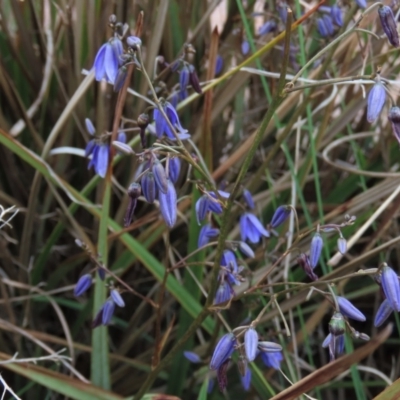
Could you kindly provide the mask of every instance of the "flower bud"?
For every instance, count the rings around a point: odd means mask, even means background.
[[[103,307],[102,318],[102,324],[104,325],[108,325],[110,322],[115,310],[115,304],[114,302],[110,297],[105,303]]]
[[[392,9],[388,6],[384,5],[378,9],[378,12],[383,30],[387,37],[390,43],[395,47],[399,47],[400,45],[399,35],[397,31],[397,27],[395,18]]]
[[[374,321],[374,326],[377,327],[381,326],[393,312],[393,309],[390,303],[386,298],[382,303],[377,311]]]
[[[149,204],[153,204],[157,196],[158,191],[157,188],[153,172],[149,171],[143,175],[141,179],[141,185],[143,194],[146,200]]]
[[[386,92],[384,87],[381,82],[377,82],[372,88],[368,94],[367,105],[367,122],[373,123],[379,116],[385,103],[386,96]]]
[[[254,201],[252,196],[249,190],[245,189],[243,191],[243,197],[245,200],[247,204],[247,205],[250,209],[254,209],[255,207]]]
[[[84,293],[89,289],[92,283],[92,278],[91,274],[86,274],[82,276],[81,276],[78,281],[74,289],[74,295],[77,297],[81,296]]]
[[[350,301],[343,297],[339,296],[337,296],[337,300],[339,307],[341,313],[345,316],[354,320],[363,321],[367,320],[366,319],[365,315],[354,306]]]
[[[169,176],[170,180],[174,183],[176,183],[179,177],[181,164],[181,161],[179,157],[174,157],[169,159],[169,163],[168,168]]]
[[[221,337],[221,338],[217,344],[212,357],[210,364],[210,370],[218,370],[231,355],[235,349],[236,339],[235,335],[232,333],[228,333]]]
[[[254,328],[250,328],[245,332],[244,339],[244,343],[247,360],[250,362],[254,361],[255,358],[257,353],[258,338],[258,334]]]
[[[159,191],[165,194],[166,194],[168,190],[168,179],[164,168],[160,161],[156,158],[152,167],[152,171],[154,174],[155,182]]]
[[[284,223],[290,214],[292,210],[290,207],[286,206],[279,206],[276,210],[271,220],[270,225],[273,229],[274,229]]]
[[[312,268],[314,269],[318,263],[322,251],[323,245],[323,240],[320,234],[316,233],[313,237],[310,248],[310,263]]]
[[[121,295],[118,290],[114,289],[112,289],[110,293],[112,299],[116,305],[122,308],[125,307],[125,303]]]
[[[250,390],[251,380],[252,376],[250,368],[247,367],[244,375],[242,376],[241,377],[241,381],[243,388],[245,391],[249,391]]]
[[[334,24],[340,27],[344,26],[343,25],[343,22],[342,11],[339,6],[335,5],[334,4],[331,8],[331,10],[330,14]]]
[[[339,251],[343,256],[346,253],[347,249],[347,242],[345,238],[343,237],[339,237],[337,241],[337,246]]]
[[[172,182],[167,178],[167,191],[168,192],[164,193],[160,191],[159,196],[159,200],[161,213],[168,227],[171,228],[175,225],[177,217],[177,196],[175,188]]]

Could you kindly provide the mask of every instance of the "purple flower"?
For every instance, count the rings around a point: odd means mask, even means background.
[[[382,269],[381,278],[381,286],[385,295],[391,306],[395,311],[400,312],[400,285],[399,280],[397,275],[393,269],[387,265],[384,265]]]
[[[84,293],[89,289],[92,283],[92,278],[91,274],[86,274],[82,276],[81,276],[78,281],[74,289],[74,295],[77,297],[81,296]]]
[[[241,216],[240,221],[240,229],[242,242],[248,240],[252,243],[258,243],[262,236],[269,237],[270,233],[266,230],[256,216],[250,213],[246,213]]]
[[[212,228],[210,224],[205,224],[201,229],[199,234],[198,243],[198,247],[200,248],[204,246],[208,243],[210,239],[215,237],[219,235],[219,229],[215,228]]]
[[[169,177],[172,182],[175,183],[176,183],[179,177],[181,165],[181,161],[179,157],[173,157],[169,159],[168,172]]]
[[[231,355],[235,349],[236,341],[236,336],[232,333],[228,333],[221,337],[221,338],[217,344],[212,357],[210,364],[210,370],[218,370],[228,359]]]
[[[277,352],[260,352],[260,355],[263,362],[267,367],[272,368],[278,370],[280,369],[280,364],[283,359],[283,356],[281,351]]]
[[[244,335],[244,344],[246,356],[248,361],[251,362],[256,358],[257,353],[258,339],[258,335],[255,329],[251,327],[247,330],[246,331]]]
[[[232,287],[229,282],[225,281],[223,281],[219,286],[216,292],[214,300],[214,305],[225,303],[229,301],[234,297],[235,293]]]
[[[395,47],[399,47],[400,45],[399,35],[397,29],[396,21],[392,9],[388,6],[385,5],[379,8],[378,7],[378,12],[383,30],[388,38],[389,42]]]
[[[316,22],[317,22],[317,28],[320,35],[325,38],[326,36],[327,38],[329,34],[328,29],[325,22],[322,18],[318,18]]]
[[[143,194],[147,202],[151,204],[154,203],[158,193],[157,186],[155,180],[155,178],[153,172],[149,171],[145,173],[144,173],[141,179],[141,186]]]
[[[393,132],[396,139],[399,143],[400,145],[400,108],[396,106],[392,107],[389,111],[388,118],[391,123]]]
[[[168,181],[167,175],[163,166],[161,163],[158,159],[154,159],[154,161],[151,169],[154,175],[155,182],[157,187],[159,191],[165,194],[167,193],[168,189]]]
[[[339,307],[341,313],[345,316],[352,319],[360,321],[364,321],[367,319],[366,318],[363,313],[356,308],[350,301],[343,297],[339,296],[337,296],[337,300]]]
[[[243,191],[243,198],[244,198],[247,205],[250,209],[254,209],[255,207],[254,201],[252,196],[249,190],[245,189]]]
[[[342,354],[344,350],[344,336],[343,334],[336,336],[329,333],[323,342],[322,345],[323,348],[329,347],[330,357],[330,361],[331,361],[335,360],[335,356],[338,355]]]
[[[377,311],[374,321],[374,326],[377,327],[381,326],[387,319],[391,314],[393,311],[393,309],[390,303],[386,298],[382,303]]]
[[[157,107],[153,112],[153,116],[155,123],[155,132],[158,138],[162,138],[164,134],[171,140],[176,140],[176,138],[165,118],[161,112]],[[182,127],[177,113],[175,109],[170,102],[163,102],[162,107],[171,124],[179,133],[179,135],[183,135],[182,140],[187,137],[187,131]]]
[[[104,78],[109,82],[114,84],[116,78],[118,73],[119,63],[119,58],[123,51],[122,43],[120,39],[116,37],[110,39],[107,43],[103,44],[96,55],[93,67],[95,70],[95,77],[98,82]]]
[[[215,73],[215,75],[219,75],[222,71],[223,67],[223,60],[222,56],[218,54],[216,58]]]
[[[259,28],[258,33],[259,36],[262,36],[274,31],[276,28],[277,27],[275,21],[271,20],[266,22]]]
[[[324,22],[329,36],[332,36],[334,33],[333,21],[331,17],[331,16],[325,14],[322,18]]]
[[[179,78],[180,92],[180,99],[183,100],[188,96],[187,89],[187,87],[189,83],[189,77],[190,73],[189,69],[187,65],[184,65],[180,72]]]
[[[250,368],[247,367],[245,371],[245,372],[244,376],[241,376],[241,382],[243,387],[245,391],[249,391],[250,390],[251,380],[252,376]]]
[[[168,227],[171,228],[175,225],[177,217],[177,196],[176,191],[172,182],[168,179],[168,189],[166,193],[160,192],[159,195],[159,200],[161,213]]]
[[[210,211],[218,214],[222,213],[223,209],[214,192],[207,192],[197,200],[195,207],[197,220],[199,225],[201,221],[205,218],[208,211]],[[229,198],[229,193],[219,190],[218,192],[221,197],[225,198]]]
[[[360,8],[365,9],[367,6],[366,0],[355,0],[356,3]]]
[[[200,363],[202,362],[201,359],[198,354],[195,353],[190,351],[184,351],[183,353],[184,355],[190,362],[195,363]]]
[[[313,237],[310,248],[310,263],[312,268],[315,268],[318,263],[322,251],[323,245],[323,240],[320,234],[316,233]]]
[[[110,322],[115,310],[115,303],[110,297],[105,303],[103,307],[102,318],[102,324],[104,325],[108,325]]]
[[[368,95],[367,104],[367,122],[373,123],[379,116],[385,103],[386,96],[386,92],[384,87],[382,83],[378,81],[378,82],[374,84]]]
[[[245,38],[242,42],[241,47],[241,51],[244,56],[245,56],[249,53],[250,49],[250,45],[248,41]]]
[[[121,295],[118,290],[114,289],[112,289],[110,293],[111,297],[111,298],[116,305],[122,308],[125,307],[125,303]]]
[[[273,229],[277,228],[279,226],[284,223],[290,214],[292,210],[290,207],[286,206],[279,206],[276,210],[271,220],[270,225]]]
[[[331,6],[331,10],[330,14],[334,24],[340,27],[344,26],[343,25],[343,22],[342,11],[340,7],[336,5]]]

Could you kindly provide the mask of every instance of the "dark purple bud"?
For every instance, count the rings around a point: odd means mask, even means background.
[[[342,11],[340,7],[336,5],[333,5],[331,8],[330,14],[334,24],[340,27],[344,26],[343,25],[343,20]]]
[[[390,43],[395,47],[399,47],[400,45],[399,35],[397,29],[396,21],[392,9],[388,6],[385,5],[379,8],[378,7],[378,12],[383,30],[387,37]]]
[[[277,352],[281,352],[282,350],[282,346],[274,342],[266,341],[262,341],[258,342],[258,349],[262,352],[273,352],[271,353]]]
[[[371,123],[375,121],[379,116],[382,110],[385,103],[386,96],[386,92],[384,87],[382,83],[378,81],[372,88],[368,94],[367,105],[367,121]]]
[[[133,50],[137,50],[138,45],[139,46],[141,46],[142,43],[140,38],[135,36],[129,36],[128,38],[127,36],[126,42],[127,46],[133,49]]]
[[[170,180],[174,183],[176,183],[179,177],[181,165],[181,162],[179,157],[173,157],[169,159],[169,167],[168,165],[169,176]]]
[[[396,139],[399,143],[400,145],[400,108],[396,106],[392,107],[389,111],[388,118],[391,123],[393,132]]]
[[[232,333],[228,333],[221,337],[221,338],[217,344],[212,357],[210,364],[210,370],[217,370],[223,365],[225,361],[227,361],[232,354],[235,348],[236,342],[236,336]]]
[[[337,336],[341,335],[345,332],[346,326],[345,321],[342,314],[339,312],[335,312],[332,317],[329,323],[329,330],[332,335]]]
[[[313,281],[314,281],[318,280],[318,276],[313,272],[313,269],[311,265],[309,256],[303,253],[298,257],[298,259],[297,260],[299,264],[305,272],[309,278]]]
[[[193,363],[201,363],[202,361],[198,354],[195,353],[190,351],[184,351],[183,353],[186,359]]]
[[[347,242],[345,238],[343,237],[339,237],[337,241],[337,246],[340,253],[344,255],[346,253],[347,249]]]
[[[102,318],[101,323],[104,325],[108,325],[110,322],[115,310],[115,304],[114,302],[110,297],[105,303],[103,307]]]
[[[139,183],[133,182],[129,187],[127,193],[128,191],[129,200],[127,209],[125,214],[124,221],[124,227],[128,227],[132,222],[134,214],[135,209],[137,204],[137,200],[141,193],[141,187]]]
[[[258,335],[255,329],[254,328],[250,328],[245,332],[244,339],[244,344],[246,356],[248,361],[251,362],[256,358],[258,342]]]
[[[254,209],[255,207],[254,201],[252,196],[249,190],[245,189],[243,191],[243,197],[245,200],[247,205],[250,209]]]
[[[192,87],[198,94],[202,94],[202,90],[200,86],[199,79],[195,69],[193,65],[189,65],[189,81]]]
[[[153,172],[149,171],[143,175],[141,179],[141,185],[143,194],[145,198],[148,203],[153,204],[157,196],[158,192]]]
[[[227,372],[229,364],[229,359],[228,359],[218,368],[217,373],[217,379],[219,388],[222,393],[226,388],[228,383],[227,378]]]
[[[74,289],[74,295],[77,297],[81,296],[84,293],[89,289],[92,283],[92,278],[91,274],[86,274],[82,276],[81,276],[78,281]]]
[[[177,217],[177,196],[175,188],[172,182],[168,178],[167,183],[167,191],[168,192],[164,193],[160,191],[159,196],[159,200],[161,213],[166,224],[170,229],[175,225]]]
[[[255,253],[254,252],[248,244],[242,241],[240,241],[239,244],[239,249],[241,253],[245,256],[250,258],[254,258],[255,257]]]
[[[158,190],[163,193],[167,193],[168,187],[168,179],[167,175],[163,166],[159,160],[155,159],[153,164],[152,166],[152,170]]]
[[[265,23],[259,28],[258,35],[261,36],[262,36],[274,31],[276,29],[276,25],[275,21],[271,20]]]
[[[270,233],[266,230],[256,216],[250,213],[246,213],[241,216],[240,221],[240,230],[242,242],[248,240],[252,243],[258,243],[262,236],[269,237]]]
[[[397,275],[393,269],[387,265],[384,265],[382,269],[381,278],[381,286],[386,298],[389,302],[394,311],[400,312],[400,285],[399,280]]]
[[[377,311],[374,321],[374,326],[377,327],[381,326],[393,312],[393,309],[390,303],[386,298],[382,303]]]
[[[285,206],[279,206],[276,210],[271,220],[270,225],[274,229],[284,223],[289,216],[292,210],[291,207]]]
[[[98,269],[97,267],[97,272],[101,280],[104,281],[106,274],[106,273],[105,269],[99,267]]]
[[[251,380],[252,377],[250,368],[246,368],[246,370],[244,376],[241,376],[241,381],[243,388],[245,391],[249,391],[250,390]]]
[[[310,248],[310,263],[313,269],[314,268],[315,268],[318,263],[322,251],[323,245],[323,240],[320,234],[316,233],[313,237]]]
[[[339,307],[341,313],[346,317],[350,318],[354,320],[363,321],[367,320],[366,319],[365,315],[353,305],[350,301],[343,297],[339,296],[337,296],[337,300]]]
[[[114,289],[113,288],[110,292],[111,298],[116,305],[122,308],[125,307],[125,303],[121,295],[118,290]]]

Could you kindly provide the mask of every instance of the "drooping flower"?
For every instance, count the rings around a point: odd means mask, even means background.
[[[106,43],[102,45],[97,54],[94,62],[93,67],[95,71],[95,79],[98,81],[105,79],[113,85],[118,74],[119,62],[119,58],[123,53],[123,48],[121,40],[117,37],[113,37]]]
[[[274,229],[284,223],[289,216],[292,210],[291,207],[287,206],[279,206],[274,213],[270,223],[270,226]]]
[[[330,14],[334,24],[340,27],[344,26],[343,25],[343,20],[342,11],[340,7],[336,5],[333,5],[331,8],[331,12]]]
[[[210,370],[218,370],[222,366],[225,361],[227,361],[232,354],[235,348],[237,341],[235,335],[232,333],[227,333],[221,337],[215,348],[210,364]]]
[[[212,228],[210,224],[205,224],[201,229],[199,234],[198,243],[198,247],[200,248],[204,246],[208,243],[211,238],[214,238],[219,235],[219,229],[215,228]]]
[[[344,334],[343,334],[336,336],[330,333],[329,333],[323,342],[322,345],[323,348],[329,347],[330,357],[330,361],[334,361],[336,356],[342,354],[344,350]]]
[[[387,299],[384,299],[384,300],[377,311],[374,321],[374,326],[377,327],[381,326],[393,312],[393,309],[390,303]]]
[[[218,305],[229,301],[234,297],[235,293],[231,285],[228,281],[224,280],[219,286],[217,289],[214,300],[214,305]]]
[[[386,92],[384,87],[382,83],[379,81],[374,84],[368,95],[367,104],[367,122],[373,123],[379,116],[382,110],[385,103],[386,97]]]
[[[179,177],[181,165],[181,161],[179,157],[173,157],[169,159],[168,172],[169,177],[172,182],[175,183],[176,183]]]
[[[392,10],[389,6],[385,5],[378,8],[378,12],[382,27],[384,32],[388,38],[389,42],[395,47],[400,47],[400,41],[396,22],[395,17]]]
[[[158,194],[158,191],[157,186],[155,180],[154,173],[151,171],[147,171],[149,172],[144,173],[141,179],[141,186],[143,194],[147,202],[150,204],[154,203],[155,200]]]
[[[157,107],[153,112],[153,116],[155,123],[155,132],[158,138],[162,138],[164,134],[171,140],[177,140],[174,134],[172,131],[170,126],[161,111]],[[175,109],[170,102],[164,101],[161,105],[169,121],[173,128],[177,131],[178,135],[182,140],[188,136],[188,131],[184,129],[181,125],[178,115]]]
[[[269,237],[270,233],[265,229],[261,223],[254,214],[246,213],[241,216],[240,221],[240,230],[242,242],[248,240],[252,243],[258,243],[262,236]]]
[[[281,351],[277,352],[260,352],[260,356],[263,362],[267,367],[272,368],[277,370],[280,369],[280,364],[283,359],[283,356]]]
[[[113,300],[116,305],[122,308],[125,307],[125,303],[119,291],[115,289],[112,289],[110,292],[111,299]]]
[[[250,209],[254,209],[255,207],[254,201],[252,196],[249,190],[245,189],[243,191],[243,198],[244,198],[247,205]]]
[[[168,182],[169,180],[166,173],[164,168],[160,161],[156,158],[153,159],[153,165],[152,163],[151,169],[153,173],[156,185],[159,191],[165,194],[168,190]]]
[[[326,29],[329,36],[332,36],[334,33],[333,21],[330,15],[328,15],[324,14],[322,18],[325,24]]]

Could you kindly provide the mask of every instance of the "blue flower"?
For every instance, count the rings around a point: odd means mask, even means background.
[[[312,268],[315,268],[318,263],[322,251],[323,245],[323,240],[320,234],[316,233],[313,237],[311,242],[310,249],[310,263]]]
[[[82,276],[81,276],[76,285],[74,291],[74,295],[77,297],[81,296],[84,293],[89,289],[92,283],[92,278],[91,274],[86,274]]]
[[[335,359],[336,355],[339,355],[343,353],[344,349],[344,336],[343,334],[339,335],[336,336],[330,333],[329,333],[323,342],[322,345],[323,348],[329,347],[330,357],[331,362]]]
[[[250,368],[246,367],[245,373],[244,376],[241,376],[241,382],[243,387],[245,391],[249,391],[250,390],[251,380],[252,376]]]
[[[118,74],[119,64],[119,58],[123,52],[123,48],[121,40],[117,37],[113,37],[106,43],[102,45],[97,54],[94,62],[93,67],[95,70],[95,77],[97,81],[105,79],[109,82],[114,84],[116,78]]]
[[[339,296],[337,296],[337,300],[339,307],[341,313],[345,316],[352,319],[360,321],[365,321],[366,319],[365,315],[354,306],[350,301],[343,297]]]
[[[275,211],[271,220],[270,225],[273,229],[274,229],[284,223],[290,214],[292,210],[289,206],[279,206]]]
[[[390,303],[387,299],[385,299],[380,306],[376,314],[374,321],[374,326],[377,327],[381,326],[387,319],[391,314],[393,311],[393,309]]]
[[[258,334],[254,328],[251,327],[245,332],[244,337],[244,344],[246,356],[248,361],[251,362],[255,359],[257,354],[258,340]]]
[[[263,362],[267,367],[272,368],[278,370],[280,369],[280,364],[283,359],[283,356],[281,351],[277,352],[260,352],[260,355]]]
[[[250,213],[246,213],[241,216],[240,221],[240,230],[242,242],[248,240],[252,243],[258,243],[262,236],[269,237],[270,233],[266,230],[256,216]]]
[[[221,338],[217,344],[212,357],[210,364],[210,370],[218,370],[228,359],[232,354],[235,349],[235,346],[237,342],[235,335],[232,333],[228,333],[221,337]]]
[[[168,179],[167,191],[168,192],[164,193],[160,191],[159,194],[160,211],[167,226],[171,228],[175,225],[177,217],[177,196],[175,188],[172,182]]]
[[[397,275],[392,268],[385,264],[382,269],[381,280],[381,286],[386,298],[389,302],[394,311],[400,311],[400,285],[399,280]]]
[[[219,286],[216,292],[214,300],[214,305],[225,303],[229,301],[234,297],[235,293],[232,287],[229,282],[225,281],[223,281]]]
[[[208,243],[210,239],[215,237],[219,235],[219,229],[215,228],[212,228],[210,224],[205,224],[201,229],[199,234],[198,243],[198,247],[200,248],[204,246]]]
[[[252,196],[249,190],[245,189],[243,191],[243,197],[245,200],[247,204],[247,205],[250,209],[254,209],[255,207],[254,201]]]

